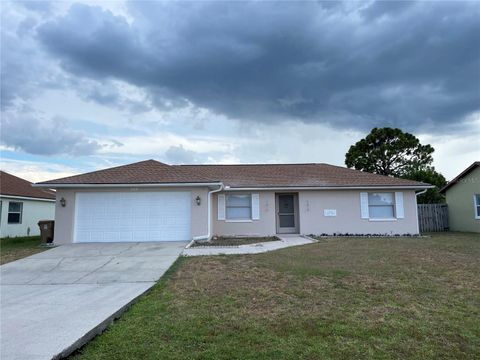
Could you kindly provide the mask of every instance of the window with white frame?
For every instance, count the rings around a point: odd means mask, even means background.
[[[226,196],[226,220],[252,220],[252,201],[251,194],[230,194]]]
[[[480,194],[476,194],[474,195],[475,209],[475,217],[476,219],[480,219]]]
[[[394,193],[388,193],[368,193],[368,199],[369,217],[373,219],[391,219],[395,218],[395,198]]]
[[[8,213],[8,224],[21,224],[22,220],[22,216],[23,204],[22,202],[9,202]]]

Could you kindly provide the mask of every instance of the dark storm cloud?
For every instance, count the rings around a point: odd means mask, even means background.
[[[157,106],[168,103],[181,106],[186,100],[234,118],[268,122],[291,117],[307,122],[327,122],[337,126],[365,129],[378,125],[393,125],[416,130],[427,124],[437,132],[479,110],[480,96],[479,82],[480,54],[480,7],[474,2],[390,2],[362,3],[235,3],[220,2],[178,3],[130,2],[128,8],[132,21],[97,7],[73,5],[65,16],[52,20],[38,28],[38,38],[46,50],[60,60],[63,68],[76,76],[94,79],[119,79],[148,90]]]
[[[28,153],[42,155],[66,154],[75,156],[82,155],[89,155],[98,151],[102,146],[95,140],[88,139],[84,133],[72,129],[68,127],[68,122],[61,119],[48,119],[48,121],[43,121],[33,115],[20,114],[22,115],[5,114],[2,118],[2,130],[1,143],[16,150],[20,150]]]

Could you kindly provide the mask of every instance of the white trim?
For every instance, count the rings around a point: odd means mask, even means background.
[[[185,187],[208,186],[223,186],[223,183],[219,182],[213,183],[158,183],[122,184],[44,184],[40,183],[36,184],[32,184],[33,187],[44,188],[108,188],[112,187],[116,188],[119,187],[123,188],[127,188],[148,187],[148,188],[155,187]]]
[[[249,219],[226,219],[225,222],[228,223],[250,223],[254,221],[250,219]]]
[[[1,193],[0,198],[8,198],[24,200],[39,201],[54,202],[57,200],[53,199],[49,199],[30,197],[19,196],[7,195],[2,194]]]
[[[282,191],[280,190],[290,191],[297,190],[295,191],[304,190],[374,190],[379,189],[400,190],[405,189],[409,190],[422,189],[427,189],[434,188],[434,186],[373,186],[336,186],[314,187],[309,186],[303,187],[260,187],[238,188],[230,188],[226,187],[224,191],[254,191],[263,190]]]
[[[77,243],[76,232],[75,230],[77,225],[78,211],[78,194],[80,194],[76,192],[74,195],[75,199],[74,217],[73,221],[73,225],[71,230],[73,234],[72,235],[73,243]]]
[[[403,192],[396,192],[394,193],[395,203],[395,216],[397,219],[401,219],[405,218],[404,203],[404,196]]]
[[[477,204],[477,195],[480,196],[480,194],[475,194],[473,195],[474,201],[474,217],[477,221],[478,220],[480,219],[480,216],[478,216],[477,211],[477,207],[480,206],[480,204]]]
[[[368,220],[372,222],[388,222],[397,221],[397,219],[395,218],[369,218]]]
[[[251,214],[252,220],[259,220],[260,218],[260,197],[259,193],[252,193],[251,196]]]
[[[222,221],[226,219],[226,198],[225,194],[219,194],[217,197],[217,220]]]
[[[226,191],[244,191],[267,190],[277,191],[282,190],[333,190],[382,189],[427,189],[434,188],[434,186],[414,186],[416,185],[408,186],[395,185],[383,186],[368,185],[366,186],[306,186],[276,187],[244,187],[232,188],[227,186],[223,188]],[[34,187],[45,188],[99,188],[120,187],[124,188],[141,187],[184,187],[207,186],[223,186],[223,182],[215,182],[213,183],[156,183],[124,184],[44,184],[40,183],[31,185]]]
[[[360,206],[361,214],[360,214],[362,219],[369,219],[369,205],[368,192],[360,192]]]

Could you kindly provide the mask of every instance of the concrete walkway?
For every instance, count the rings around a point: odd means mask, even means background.
[[[0,355],[2,360],[13,359],[49,359],[67,355],[102,331],[134,301],[154,284],[174,262],[187,244],[186,242],[165,242],[163,243],[122,243],[100,244],[79,244],[65,245],[4,265],[0,267],[1,279],[0,309],[1,325]]]
[[[248,254],[253,254],[262,253],[289,247],[308,244],[316,242],[316,241],[309,238],[297,235],[284,235],[280,236],[276,235],[280,238],[280,241],[275,241],[244,245],[221,247],[216,246],[194,247],[186,249],[183,251],[182,255],[187,256],[198,256],[221,255]]]

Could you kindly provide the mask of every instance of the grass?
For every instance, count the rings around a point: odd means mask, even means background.
[[[0,239],[0,264],[4,264],[13,261],[47,250],[49,248],[41,246],[41,241],[40,236],[32,236],[30,237],[8,237]]]
[[[480,359],[480,237],[476,234],[444,233],[422,238],[331,238],[319,243],[256,255],[180,258],[161,281],[101,335],[72,356],[73,359],[382,359]]]
[[[196,242],[190,247],[207,246],[234,246],[250,244],[265,242],[276,241],[281,240],[275,236],[269,236],[267,237],[216,237],[207,242],[206,241],[202,242]]]

